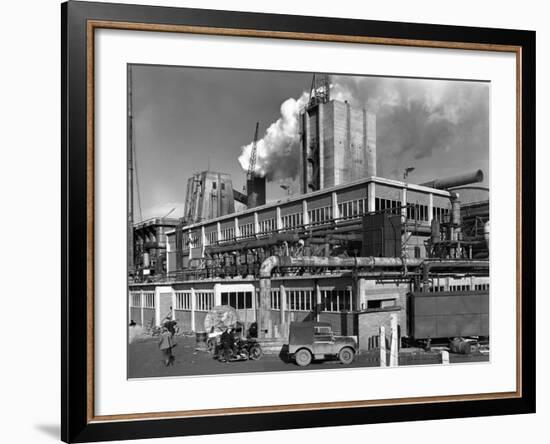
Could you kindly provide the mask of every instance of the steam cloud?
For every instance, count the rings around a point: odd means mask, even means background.
[[[429,165],[430,160],[440,158],[439,162],[452,162],[454,158],[466,158],[474,152],[486,151],[488,161],[489,127],[489,88],[487,83],[371,77],[331,76],[331,97],[342,101],[346,100],[354,106],[365,107],[377,115],[377,149],[379,174],[388,177],[399,177],[404,167],[421,159]],[[294,179],[298,176],[300,148],[299,137],[299,113],[308,100],[308,93],[304,92],[298,99],[288,98],[281,106],[281,117],[268,128],[263,138],[258,140],[256,174],[265,175],[269,180]],[[241,148],[239,163],[247,171],[252,143]]]
[[[265,176],[270,180],[292,178],[297,176],[299,168],[299,113],[308,100],[308,95],[305,91],[298,99],[290,98],[284,101],[280,108],[281,117],[269,126],[264,135],[257,143],[257,152],[255,173],[261,176]],[[253,142],[241,148],[241,154],[238,159],[243,169],[248,170],[250,158]]]

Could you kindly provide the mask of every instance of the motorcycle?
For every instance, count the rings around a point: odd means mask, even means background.
[[[218,346],[216,351],[215,358],[216,359],[221,362],[236,362],[249,360],[259,360],[263,355],[263,351],[260,344],[253,340],[236,338],[233,349],[231,350],[231,354],[227,359],[224,353],[223,347]]]

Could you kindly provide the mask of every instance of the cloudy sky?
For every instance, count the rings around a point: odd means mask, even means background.
[[[275,72],[134,65],[132,70],[134,121],[135,129],[134,140],[143,219],[167,214],[172,208],[177,208],[171,216],[182,216],[187,178],[194,173],[209,168],[231,174],[235,190],[243,190],[249,149],[256,122],[260,121],[260,142],[258,146],[258,167],[269,176],[268,200],[275,200],[286,194],[279,186],[286,183],[298,191],[296,178],[299,147],[297,136],[297,116],[311,83],[312,73]],[[416,167],[409,177],[410,182],[420,182],[470,171],[481,167],[488,184],[489,148],[489,84],[480,82],[332,75],[331,80],[331,94],[333,98],[347,100],[354,105],[366,107],[377,115],[377,136],[378,176],[400,179],[406,166]],[[140,218],[136,196],[136,220]]]

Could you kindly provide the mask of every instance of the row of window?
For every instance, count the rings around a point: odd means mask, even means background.
[[[484,283],[486,284],[476,284],[474,287],[475,290],[489,290],[489,283]]]
[[[281,217],[282,221],[283,229],[288,229],[297,227],[303,225],[303,215],[302,211],[301,212],[291,214],[287,215]]]
[[[277,229],[276,224],[276,218],[273,218],[269,219],[263,220],[259,222],[259,229],[260,233],[268,233],[276,230]]]
[[[309,223],[314,224],[322,222],[331,220],[333,216],[332,215],[332,206],[323,207],[311,210],[308,210]]]
[[[367,198],[338,203],[339,217],[346,219],[358,217],[367,213]],[[314,224],[332,220],[333,215],[331,206],[308,210],[309,223]],[[220,241],[229,241],[235,239],[235,227],[220,229],[221,239],[218,238],[218,231],[213,231],[206,233],[206,241],[209,246]],[[401,202],[388,199],[375,198],[375,211],[391,210],[390,213],[401,214]],[[428,206],[417,204],[407,207],[407,218],[428,221]],[[292,213],[281,218],[283,229],[292,229],[303,225],[303,212]],[[198,233],[185,233],[183,239],[184,245],[194,249],[202,246],[202,236]],[[277,230],[276,219],[272,218],[264,220],[259,223],[259,233],[269,233]],[[433,219],[443,222],[448,215],[450,210],[446,208],[433,207],[432,215]],[[248,223],[239,227],[241,237],[245,238],[255,236],[254,223]]]
[[[252,292],[248,291],[249,292],[221,292],[221,305],[228,305],[236,309],[253,309],[252,296]]]
[[[433,207],[432,212],[432,218],[440,222],[444,222],[448,215],[450,210],[447,208]]]
[[[191,310],[192,308],[192,293],[188,291],[186,292],[176,292],[175,295],[175,310]]]
[[[397,214],[395,215],[401,214],[401,202],[389,199],[375,198],[375,211],[386,211],[392,214]]]
[[[136,308],[155,308],[155,292],[130,292],[130,306]]]
[[[207,243],[210,245],[214,244],[218,242],[218,235],[217,231],[211,231],[213,232],[208,232],[206,235]]]
[[[233,226],[231,227],[221,229],[221,241],[229,241],[234,239],[235,237],[235,227]]]
[[[344,290],[321,290],[321,299],[322,311],[327,312],[332,312],[351,311],[353,306],[352,300],[353,298],[351,288]],[[316,299],[315,290],[311,289],[300,290],[296,289],[287,289],[285,292],[287,309],[291,311],[312,311],[316,305]],[[281,307],[280,289],[271,289],[271,309],[280,311]]]
[[[240,237],[246,238],[249,237],[253,237],[255,233],[254,227],[254,223],[249,223],[247,224],[241,225],[239,228],[240,233]]]
[[[208,311],[214,307],[214,291],[200,291],[195,293],[196,299],[196,311]]]
[[[357,217],[362,215],[367,212],[367,198],[360,199],[344,202],[338,204],[339,213],[339,217],[345,219]]]
[[[472,288],[471,287],[470,285],[453,285],[449,286],[449,291],[468,291]],[[474,286],[474,290],[489,290],[489,284],[487,283],[485,284],[475,284]],[[434,286],[430,288],[431,293],[432,292],[444,292],[445,290],[445,286],[441,285],[437,285],[439,286]]]
[[[415,204],[407,206],[407,218],[409,219],[423,221],[429,221],[429,215],[428,206],[426,205]]]

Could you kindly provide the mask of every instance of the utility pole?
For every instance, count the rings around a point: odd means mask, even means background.
[[[135,269],[134,259],[134,212],[133,177],[134,173],[133,164],[133,153],[134,149],[133,144],[133,100],[132,96],[133,92],[132,75],[132,68],[129,64],[127,72],[127,108],[127,160],[128,164],[127,181],[127,207],[128,211],[127,230],[128,273],[132,275]]]

